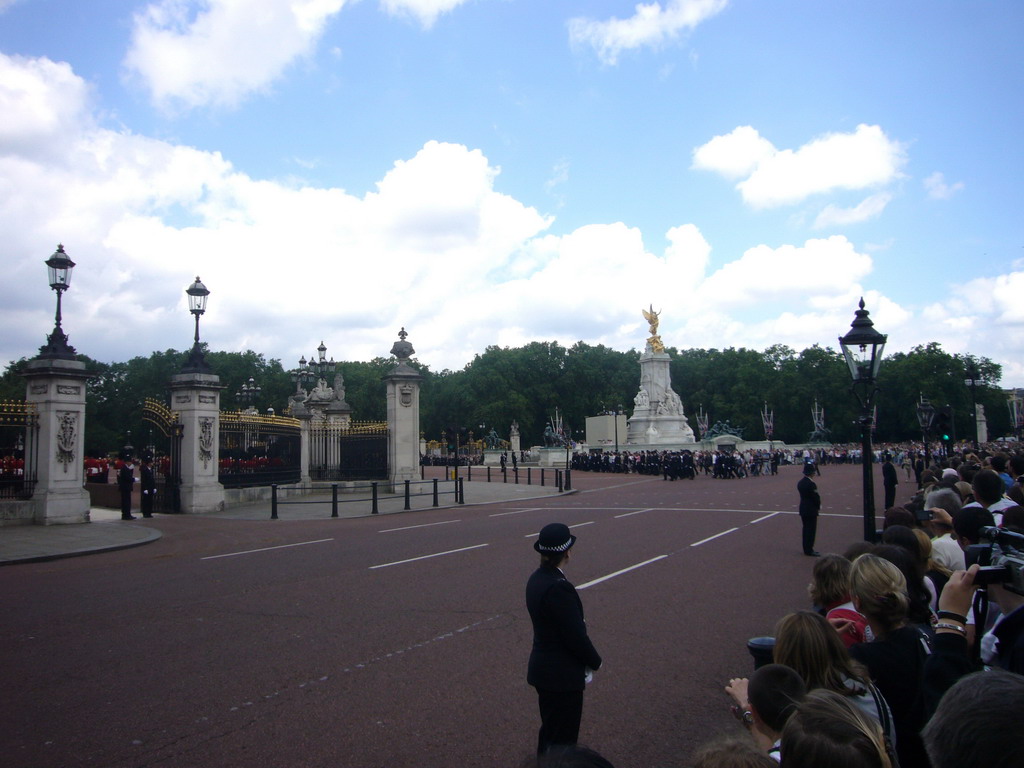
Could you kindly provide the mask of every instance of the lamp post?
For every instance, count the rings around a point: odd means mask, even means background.
[[[47,338],[47,343],[40,348],[40,358],[53,360],[57,359],[74,360],[76,356],[76,350],[68,344],[68,337],[63,331],[61,325],[62,316],[61,309],[61,294],[69,288],[71,274],[75,264],[66,254],[61,243],[52,256],[45,262],[47,266],[50,287],[56,292],[57,297],[54,329]]]
[[[183,373],[212,373],[212,369],[205,360],[199,341],[199,318],[205,313],[207,300],[210,292],[197,276],[194,283],[185,290],[188,296],[189,310],[195,317],[195,325],[194,344],[185,365],[182,370]]]
[[[256,413],[255,403],[262,391],[260,387],[255,383],[254,377],[250,376],[247,382],[243,383],[241,387],[235,394],[238,401],[246,406],[244,410],[248,413]]]
[[[871,437],[872,417],[872,403],[877,390],[877,377],[887,336],[875,331],[862,297],[850,329],[845,336],[839,338],[839,342],[850,371],[853,382],[851,388],[861,407],[860,423],[862,442],[864,537],[868,541],[874,541],[876,537]]]
[[[977,365],[972,359],[966,364],[964,384],[970,389],[972,406],[971,413],[974,424],[973,429],[973,438],[972,442],[976,452],[979,448],[978,433],[977,402],[976,395],[976,386],[983,382]]]
[[[923,434],[925,450],[925,468],[930,467],[930,454],[929,443],[931,428],[932,428],[936,412],[934,407],[922,394],[916,410],[918,420]]]

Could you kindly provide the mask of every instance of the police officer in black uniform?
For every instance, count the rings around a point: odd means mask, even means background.
[[[531,575],[526,588],[526,603],[533,625],[534,635],[528,668],[528,683],[537,690],[539,709],[542,723],[538,735],[537,754],[541,755],[556,745],[576,745],[581,721],[584,688],[591,672],[601,667],[602,659],[588,637],[581,601],[575,589],[562,572],[576,539],[565,524],[552,523],[542,529],[533,547],[541,556],[540,567]]]

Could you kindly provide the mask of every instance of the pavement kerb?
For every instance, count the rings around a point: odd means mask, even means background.
[[[89,523],[45,526],[25,525],[0,527],[0,566],[42,562],[119,550],[144,545],[160,539],[163,535],[160,530],[143,525],[134,525],[121,521],[119,511],[105,508],[91,508]],[[389,515],[428,510],[468,508],[503,503],[529,502],[579,493],[577,489],[558,491],[552,486],[526,486],[519,484],[477,482],[468,484],[470,500],[463,504],[453,502],[436,506],[421,503],[413,504],[410,510],[401,509],[381,510],[378,514]],[[269,520],[269,502],[260,502],[200,516],[224,519]],[[348,502],[360,508],[340,506],[339,518],[367,517],[372,515],[369,502]],[[307,513],[284,517],[291,521],[325,519],[323,515]],[[390,494],[379,501],[391,504],[404,502],[403,494]],[[492,497],[473,500],[474,490],[479,494]],[[312,503],[330,504],[330,497]],[[157,524],[164,515],[158,515],[151,524]],[[524,495],[516,495],[513,490],[524,490]]]

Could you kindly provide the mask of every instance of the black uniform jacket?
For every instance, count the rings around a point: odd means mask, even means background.
[[[588,638],[581,601],[574,587],[557,568],[540,567],[531,575],[526,588],[526,603],[534,626],[534,639],[528,667],[528,684],[544,690],[564,692],[585,689],[585,668],[598,669],[603,661]]]
[[[799,515],[817,515],[821,506],[820,496],[816,485],[809,477],[805,476],[798,482],[797,486],[800,497],[799,510]]]

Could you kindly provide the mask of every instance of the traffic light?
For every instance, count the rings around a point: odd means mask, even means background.
[[[955,438],[954,409],[948,404],[937,409],[934,422],[935,433],[943,443],[947,457],[952,455],[953,445]]]

